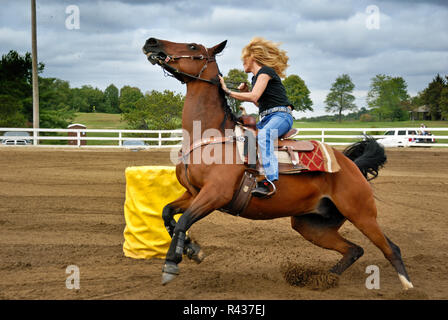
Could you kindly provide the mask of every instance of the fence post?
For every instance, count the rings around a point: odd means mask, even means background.
[[[36,128],[33,128],[33,144],[35,147],[38,143],[38,138],[37,140],[38,133]]]
[[[321,135],[321,142],[324,143],[325,130],[322,130]]]
[[[122,145],[122,133],[123,132],[119,131],[119,144],[120,148]]]
[[[79,147],[81,146],[81,142],[80,137],[81,134],[80,130],[77,130],[77,146]]]
[[[159,137],[159,148],[162,144],[162,142],[161,138],[162,140],[161,132],[158,133]]]

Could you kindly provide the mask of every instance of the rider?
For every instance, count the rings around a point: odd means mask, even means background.
[[[261,121],[257,123],[258,133],[258,144],[261,151],[262,162],[265,173],[265,178],[257,183],[257,187],[252,192],[253,196],[264,197],[270,193],[269,187],[269,183],[273,184],[279,177],[278,160],[274,153],[274,143],[276,139],[286,133],[292,128],[293,122],[292,112],[293,106],[289,101],[287,97],[285,88],[282,83],[281,78],[285,78],[285,71],[288,66],[288,58],[285,51],[280,49],[278,44],[259,37],[255,37],[242,50],[242,60],[245,73],[252,73],[252,91],[249,91],[245,83],[240,84],[238,88],[241,92],[233,92],[228,89],[222,77],[219,78],[223,89],[229,96],[238,100],[252,102],[259,108],[259,113]]]

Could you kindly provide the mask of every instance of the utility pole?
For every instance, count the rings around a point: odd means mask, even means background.
[[[36,0],[31,0],[31,7],[32,41],[32,77],[33,99],[33,121],[34,135],[33,133],[34,141],[33,145],[37,145],[39,142],[37,138],[40,133],[36,130],[39,129],[39,95],[38,86],[37,53],[37,48],[36,25]]]

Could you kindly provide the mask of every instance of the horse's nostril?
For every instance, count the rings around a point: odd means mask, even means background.
[[[152,46],[156,46],[158,44],[158,40],[154,38],[150,38],[146,41],[146,45]]]

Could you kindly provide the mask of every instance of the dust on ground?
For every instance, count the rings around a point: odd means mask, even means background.
[[[401,248],[403,259],[416,290],[404,292],[394,269],[373,244],[347,221],[341,229],[341,235],[364,248],[366,254],[340,277],[328,280],[323,270],[327,270],[341,258],[338,253],[319,248],[308,242],[291,228],[289,218],[266,221],[250,221],[216,211],[193,226],[192,233],[201,245],[207,256],[200,266],[186,259],[180,264],[181,275],[166,287],[161,285],[162,260],[136,260],[124,257],[122,248],[125,223],[123,209],[125,198],[125,168],[131,166],[156,165],[171,165],[168,151],[93,150],[89,149],[74,150],[37,148],[1,147],[0,155],[0,299],[448,299],[448,254],[446,250],[448,223],[446,212],[448,201],[448,153],[446,149],[391,149],[387,151],[388,163],[372,183],[377,199],[378,221],[385,234]],[[75,264],[80,268],[80,290],[67,290],[66,285],[66,267]],[[365,285],[368,265],[377,265],[380,270],[380,290],[368,290]],[[327,280],[328,288],[319,287],[319,279]],[[303,275],[312,276],[314,280],[306,280]]]

